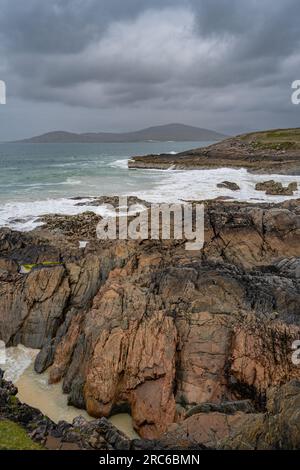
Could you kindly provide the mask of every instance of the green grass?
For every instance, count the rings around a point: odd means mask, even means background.
[[[258,141],[251,142],[251,146],[255,149],[268,150],[266,149],[277,150],[288,150],[297,147],[297,143],[288,141],[276,142],[270,142],[270,143]]]
[[[240,136],[241,140],[248,143],[255,149],[260,149],[264,150],[268,149],[275,150],[285,150],[300,149],[300,128],[296,128],[294,129],[281,129],[258,132],[251,133]]]
[[[7,420],[0,420],[0,450],[43,450],[43,448],[40,444],[36,443],[30,439],[26,432],[22,427],[15,423],[11,421]]]
[[[9,399],[9,405],[12,407],[17,407],[19,403],[19,401],[17,397],[15,396],[10,396]]]

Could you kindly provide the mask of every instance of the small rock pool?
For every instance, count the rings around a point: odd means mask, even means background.
[[[0,357],[0,366],[5,372],[5,379],[13,382],[19,388],[18,397],[20,401],[38,409],[56,423],[61,420],[63,420],[71,423],[76,416],[82,416],[87,420],[94,419],[84,410],[80,410],[67,404],[67,395],[63,394],[61,383],[50,385],[48,383],[48,373],[38,374],[34,371],[33,363],[38,351],[20,345],[16,347],[4,348],[2,345]],[[139,438],[133,427],[131,415],[125,413],[121,413],[113,416],[109,419],[115,426],[126,434],[130,438]]]

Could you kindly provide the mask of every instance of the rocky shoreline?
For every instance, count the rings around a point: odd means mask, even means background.
[[[136,156],[131,158],[128,163],[128,169],[181,169],[188,170],[197,169],[236,168],[246,168],[249,172],[300,175],[300,129],[284,129],[280,130],[251,133],[226,139],[218,143],[205,147],[179,153],[175,155],[166,154],[142,156]]]
[[[81,416],[76,417],[71,424],[63,421],[56,424],[36,409],[20,402],[16,396],[18,390],[12,383],[4,380],[0,369],[0,430],[2,424],[13,423],[18,427],[10,427],[11,432],[25,432],[27,436],[26,444],[22,443],[20,450],[89,450],[217,450],[231,449],[242,450],[285,449],[298,449],[300,441],[298,411],[300,404],[300,381],[292,381],[278,388],[271,389],[268,395],[267,409],[266,413],[256,411],[250,400],[244,400],[219,404],[205,403],[191,410],[181,425],[175,426],[158,439],[149,440],[141,439],[130,439],[117,429],[105,418],[97,419],[88,422]],[[6,447],[0,442],[0,450],[12,449],[11,444]],[[14,436],[10,435],[11,442],[15,442]]]
[[[16,397],[18,390],[12,383],[3,379],[3,371],[0,370],[0,429],[3,422],[15,423],[27,433],[28,437],[33,442],[39,444],[41,449],[54,450],[125,450],[152,449],[161,449],[164,447],[155,441],[130,440],[123,433],[117,429],[105,418],[87,422],[83,417],[79,416],[73,420],[72,424],[62,421],[57,424],[52,421],[38,410],[21,402]],[[4,450],[2,446],[0,441],[0,450]]]
[[[77,216],[47,216],[43,227],[28,233],[15,232],[4,228],[0,230],[0,337],[9,346],[20,344],[41,350],[35,363],[37,373],[48,369],[51,383],[61,381],[70,404],[86,409],[90,415],[99,418],[123,411],[131,413],[135,429],[148,444],[172,447],[205,446],[211,448],[294,448],[300,445],[300,431],[297,422],[300,368],[292,362],[293,342],[300,339],[300,200],[293,200],[278,204],[259,204],[206,201],[205,244],[201,252],[187,252],[182,241],[98,241],[95,235],[96,216],[88,212]],[[20,274],[20,266],[27,264],[33,267],[28,274]],[[78,248],[82,236],[89,242],[85,248]]]

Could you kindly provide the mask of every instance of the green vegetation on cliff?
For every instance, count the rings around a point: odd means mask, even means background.
[[[11,421],[7,420],[0,420],[0,450],[42,450],[43,447],[31,440],[24,429],[19,425]]]
[[[261,173],[280,174],[300,174],[300,128],[292,129],[280,129],[249,133],[226,139],[210,146],[193,149],[174,155],[166,154],[142,156],[136,156],[131,158],[128,163],[128,167],[134,169],[193,169],[202,168],[206,169],[213,168],[245,168],[249,171]]]
[[[269,149],[282,151],[283,150],[292,150],[300,149],[300,128],[293,128],[289,129],[283,129],[271,130],[259,132],[251,133],[240,136],[240,139],[245,142],[250,143],[254,149],[258,149],[265,150]]]

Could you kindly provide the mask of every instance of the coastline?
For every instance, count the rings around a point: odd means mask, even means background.
[[[59,199],[46,214],[40,200],[40,213],[32,214],[21,211],[22,217],[8,218],[10,227],[0,227],[0,275],[2,294],[0,301],[0,335],[8,346],[22,345],[38,350],[33,370],[28,369],[19,382],[21,401],[36,403],[52,418],[36,441],[50,448],[54,431],[59,438],[55,445],[64,446],[65,439],[80,448],[90,448],[82,434],[98,432],[95,448],[117,448],[108,436],[113,434],[117,446],[128,448],[199,448],[222,449],[293,448],[300,445],[300,434],[288,423],[294,419],[300,397],[299,368],[292,360],[291,349],[300,336],[299,301],[300,217],[299,174],[274,174],[274,154],[257,153],[256,158],[240,157],[240,142],[229,140],[207,147],[217,153],[229,144],[230,152],[217,166],[211,158],[209,168],[204,170],[202,158],[208,159],[207,148],[176,154],[142,157],[153,166],[173,162],[159,186],[131,193],[127,202],[137,209],[129,214],[132,221],[142,211],[149,211],[151,202],[165,202],[179,205],[203,203],[205,208],[204,232],[205,240],[202,250],[187,252],[184,247],[185,240],[99,240],[95,234],[98,221],[111,216],[110,211],[118,206],[118,196],[76,196],[64,199],[69,211],[58,212]],[[49,404],[27,396],[38,392],[31,380],[34,374],[49,378]],[[298,166],[298,154],[283,156],[280,148],[278,165],[287,173]],[[2,412],[20,424],[18,409],[28,405],[18,403],[15,416],[6,404]],[[62,434],[59,415],[67,417],[68,413],[76,420],[66,425],[67,434]],[[120,427],[122,419],[130,439],[115,427],[108,419]],[[254,166],[265,169],[268,174],[253,174]],[[268,430],[271,422],[277,423],[270,436]],[[59,408],[60,399],[63,407],[72,405],[68,412]],[[50,398],[52,391],[56,397],[54,408]],[[75,442],[69,437],[77,429]],[[4,390],[15,390],[3,383]],[[118,164],[126,172],[124,161]],[[283,428],[288,430],[283,441]],[[191,177],[195,190],[190,189]],[[231,162],[242,168],[231,167]]]
[[[228,459],[232,467],[283,459],[285,465],[296,462],[300,445],[300,150],[299,1],[258,2],[175,0],[160,1],[82,0],[16,1],[1,0],[0,25],[0,319],[0,452],[2,467],[16,465],[42,466],[69,465],[82,468],[105,465],[134,469],[147,465],[200,465]]]
[[[253,174],[244,169],[219,168],[207,170],[191,169],[163,171],[154,174],[156,183],[152,189],[141,189],[137,191],[123,191],[122,196],[133,197],[151,203],[179,203],[187,199],[186,195],[189,194],[189,200],[212,200],[224,197],[235,202],[279,203],[289,199],[297,199],[300,195],[300,176],[276,174],[272,173],[264,174]],[[70,215],[78,215],[86,211],[90,211],[100,216],[109,216],[109,209],[105,203],[105,197],[108,202],[113,195],[85,196],[43,199],[36,201],[11,201],[0,206],[0,226],[5,226],[15,230],[29,231],[41,226],[43,217],[51,214]],[[295,181],[299,186],[291,197],[283,194],[275,195],[267,195],[263,192],[255,190],[255,185],[268,180],[273,180],[287,186]],[[239,187],[238,191],[233,191],[228,188],[221,188],[217,186],[225,180],[235,182]],[[153,173],[149,169],[150,177]],[[103,202],[100,205],[99,200]]]
[[[169,168],[193,170],[194,169],[230,168],[234,169],[241,168],[245,168],[253,173],[262,174],[272,173],[298,175],[300,174],[300,129],[279,129],[274,130],[252,133],[226,139],[222,141],[208,146],[197,149],[185,151],[173,156],[166,154],[142,156],[133,157],[128,163],[129,169],[160,169],[164,170]]]

